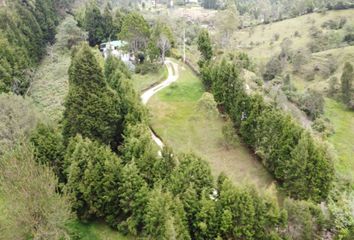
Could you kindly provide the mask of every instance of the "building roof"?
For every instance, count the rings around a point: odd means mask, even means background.
[[[110,45],[114,47],[118,47],[117,48],[123,47],[127,45],[127,42],[119,40],[114,40],[116,41],[113,41],[105,43],[106,45]]]

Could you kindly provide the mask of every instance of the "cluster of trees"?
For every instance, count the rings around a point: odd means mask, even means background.
[[[275,200],[269,197],[261,196],[251,187],[234,187],[225,176],[221,175],[215,183],[207,163],[193,154],[174,155],[170,148],[164,148],[160,157],[157,153],[157,147],[152,140],[150,130],[147,124],[147,115],[137,96],[127,80],[128,76],[125,65],[115,58],[107,58],[104,70],[100,68],[94,55],[86,44],[75,51],[69,73],[69,93],[66,99],[62,131],[52,126],[40,124],[32,134],[30,140],[34,149],[33,155],[38,163],[52,167],[61,183],[61,190],[72,202],[72,208],[81,220],[88,220],[102,218],[113,227],[130,234],[143,236],[153,239],[218,239],[237,238],[252,239],[279,238],[283,233],[279,230],[286,226],[286,212],[280,210]]]
[[[0,92],[13,92],[17,94],[24,94],[29,86],[31,78],[33,74],[33,69],[46,51],[46,44],[54,42],[55,32],[55,28],[58,23],[58,18],[57,7],[60,7],[62,1],[46,0],[24,1],[15,0],[7,3],[6,6],[2,6],[0,10],[0,70]]]
[[[327,198],[328,194],[331,189],[334,176],[334,170],[332,160],[328,153],[325,145],[314,138],[297,124],[289,117],[263,100],[263,97],[257,94],[253,95],[249,95],[246,93],[243,80],[240,75],[240,66],[224,59],[221,63],[211,62],[205,64],[201,71],[203,81],[207,89],[213,93],[216,101],[228,113],[244,142],[253,148],[268,170],[291,197],[299,199],[309,199],[319,202]],[[202,51],[200,55],[204,56],[207,51]],[[201,44],[199,48],[205,48]]]
[[[102,14],[97,4],[97,3],[91,3],[86,7],[84,16],[80,17],[79,22],[88,33],[88,39],[91,46],[94,46],[103,42],[116,39],[124,40],[129,43],[129,50],[137,55],[139,61],[143,62],[146,54],[152,62],[160,58],[164,62],[165,57],[169,52],[170,48],[175,45],[175,40],[172,32],[168,25],[162,21],[158,21],[151,27],[149,23],[145,20],[143,16],[136,12],[131,12],[124,10],[118,9],[113,13],[110,5],[107,5]]]

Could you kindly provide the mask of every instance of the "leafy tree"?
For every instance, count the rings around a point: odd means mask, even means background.
[[[352,91],[354,75],[353,65],[347,62],[344,67],[343,72],[341,79],[341,84],[343,100],[345,104],[349,105],[350,102],[352,98]]]
[[[6,239],[52,239],[57,240],[67,238],[66,225],[71,217],[70,208],[70,203],[66,195],[57,193],[58,182],[54,174],[50,168],[46,166],[37,164],[32,149],[25,143],[20,141],[18,146],[1,157],[0,162],[0,192],[2,200],[2,213],[4,217],[0,218],[1,232],[1,238]]]
[[[0,98],[0,157],[8,150],[12,149],[21,139],[28,139],[31,133],[36,126],[39,121],[39,116],[32,102],[27,99],[22,98],[24,97],[8,94],[1,94]]]
[[[120,159],[107,147],[102,145],[97,142],[93,142],[87,138],[84,139],[78,135],[71,146],[71,151],[65,156],[65,160],[68,167],[66,170],[67,178],[67,183],[65,186],[65,190],[69,195],[73,201],[73,208],[80,219],[87,220],[93,217],[105,217],[108,215],[118,216],[117,212],[121,212],[117,204],[119,194],[118,189],[120,181],[121,166]]]
[[[65,108],[63,120],[63,135],[65,144],[68,144],[69,138],[80,134],[84,137],[99,141],[106,144],[110,144],[115,151],[121,139],[122,125],[122,118],[120,112],[120,100],[116,93],[112,91],[108,88],[103,76],[102,70],[93,54],[87,45],[82,45],[74,56],[69,71],[69,92],[64,104]]]
[[[96,3],[92,2],[86,7],[85,14],[84,24],[83,24],[85,29],[88,33],[88,39],[90,46],[94,46],[101,43],[105,38],[104,28],[105,28],[104,24],[104,20],[102,16],[99,8]]]
[[[35,158],[37,162],[42,164],[52,166],[53,170],[59,179],[60,182],[64,182],[65,179],[63,165],[64,167],[64,160],[65,148],[63,144],[62,134],[57,129],[52,126],[47,125],[43,124],[39,124],[35,130],[30,137],[30,141],[33,145]]]
[[[71,16],[67,16],[64,20],[58,27],[57,32],[58,30],[58,34],[56,36],[56,44],[61,50],[65,50],[70,49],[74,46],[81,42],[86,40],[87,38],[87,33],[82,30],[77,26],[77,21]]]
[[[236,5],[234,1],[227,1],[226,8],[225,10],[218,11],[216,18],[216,26],[219,30],[220,34],[219,39],[219,43],[223,48],[227,47],[228,44],[234,31],[236,31],[239,26],[240,26],[239,13],[237,9]]]
[[[212,45],[211,42],[208,31],[206,30],[202,30],[199,34],[197,42],[198,46],[198,50],[202,53],[201,54],[202,59],[199,60],[198,64],[201,69],[206,61],[207,62],[210,61],[213,55]]]
[[[273,79],[280,74],[281,74],[282,70],[282,65],[279,59],[275,56],[270,59],[266,65],[266,68],[264,74],[263,72],[263,77],[265,81],[269,81]]]
[[[147,45],[149,37],[150,37],[150,31],[148,23],[147,23],[143,17],[137,13],[133,12],[134,13],[130,13],[125,16],[123,21],[121,31],[118,35],[118,38],[122,39],[129,42],[130,48],[133,52],[137,53],[139,51],[144,51]]]
[[[310,118],[314,120],[320,116],[324,111],[324,100],[323,95],[319,92],[314,90],[310,90],[304,94],[300,99],[301,109],[306,112],[306,113]]]
[[[325,218],[320,207],[310,202],[304,201],[298,201],[289,199],[285,199],[284,203],[284,207],[288,213],[288,226],[286,233],[287,237],[296,240],[304,239],[305,240],[316,239],[321,233],[321,232],[325,226],[325,221],[324,223]]]

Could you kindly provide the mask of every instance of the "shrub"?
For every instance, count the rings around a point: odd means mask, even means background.
[[[313,122],[312,127],[315,130],[323,135],[323,136],[328,137],[334,134],[335,132],[334,127],[328,118],[320,117]]]
[[[321,93],[317,91],[311,90],[310,90],[300,97],[300,107],[310,118],[314,120],[322,114],[324,110],[324,99]]]
[[[157,63],[153,63],[145,61],[144,63],[136,65],[135,71],[136,73],[144,75],[148,73],[154,73],[158,72],[158,71],[161,66],[161,65]]]
[[[206,91],[198,101],[197,108],[198,111],[204,115],[204,114],[209,118],[214,118],[218,116],[218,113],[217,104],[215,101],[214,97],[211,93],[207,92]]]
[[[263,74],[263,78],[265,81],[269,81],[273,79],[278,75],[281,74],[282,70],[282,65],[278,57],[275,56],[271,58],[266,65],[265,71]]]

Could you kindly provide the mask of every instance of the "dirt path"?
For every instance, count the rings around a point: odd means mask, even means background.
[[[141,100],[144,105],[146,105],[151,97],[161,90],[167,87],[178,79],[179,75],[178,70],[178,64],[175,63],[169,59],[166,59],[165,64],[168,70],[168,76],[166,80],[155,86],[150,88],[143,92],[141,96]],[[164,145],[161,139],[151,130],[151,134],[152,138],[157,145],[162,149]]]

